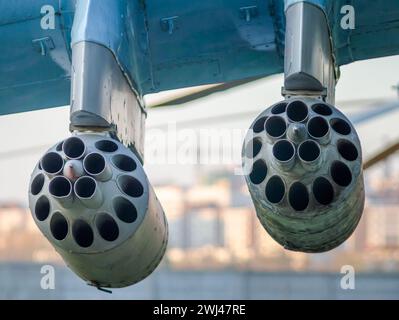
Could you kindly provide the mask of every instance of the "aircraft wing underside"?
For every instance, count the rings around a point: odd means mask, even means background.
[[[2,46],[0,57],[0,115],[65,105],[70,103],[71,55],[71,44],[86,40],[104,45],[113,52],[133,88],[139,96],[160,91],[204,84],[219,83],[253,77],[260,77],[282,72],[284,63],[285,16],[283,9],[299,0],[246,0],[203,0],[199,1],[171,0],[158,1],[152,0],[20,0],[12,1],[0,0],[0,39]],[[356,21],[354,30],[341,29],[342,7],[349,1],[339,0],[306,0],[323,8],[328,18],[332,39],[336,67],[353,61],[399,54],[399,0],[372,1],[351,0],[355,10]],[[40,24],[45,14],[40,11],[45,4],[55,8],[55,29],[43,29]]]

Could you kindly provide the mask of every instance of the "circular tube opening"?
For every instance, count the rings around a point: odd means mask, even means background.
[[[267,198],[269,202],[276,204],[281,202],[284,196],[285,192],[285,186],[283,180],[278,176],[274,176],[269,179],[269,180],[266,186],[265,192],[266,198]]]
[[[36,195],[40,193],[44,185],[45,179],[44,175],[42,174],[38,174],[33,180],[31,184],[31,193],[34,195]]]
[[[49,215],[50,211],[50,204],[48,198],[44,196],[41,196],[36,203],[35,208],[35,214],[36,218],[40,221],[42,221],[46,220]]]
[[[301,160],[305,161],[306,162],[310,162],[314,161],[319,158],[321,151],[319,145],[315,141],[311,140],[307,140],[300,145],[298,149],[298,154]]]
[[[344,187],[346,187],[351,183],[352,179],[352,175],[350,170],[348,166],[345,164],[339,161],[335,161],[331,166],[331,175],[333,179],[334,182],[338,185]]]
[[[308,131],[309,135],[315,138],[321,138],[327,135],[329,130],[329,126],[327,121],[323,118],[319,116],[318,116],[311,118],[308,124]]]
[[[301,122],[307,119],[308,115],[308,108],[306,104],[301,101],[297,100],[299,101],[294,101],[288,104],[287,109],[287,117],[293,122]]]
[[[50,222],[50,230],[52,234],[52,235],[55,239],[60,241],[64,239],[65,239],[68,233],[68,225],[67,221],[64,216],[61,213],[57,212],[53,214],[53,215]]]
[[[74,189],[77,196],[81,198],[90,199],[94,194],[97,187],[97,183],[96,182],[93,178],[89,177],[85,176],[87,177],[82,177],[77,180],[74,186]]]
[[[115,166],[116,167],[121,170],[126,172],[130,172],[134,171],[137,167],[135,160],[128,156],[121,154],[119,154],[112,157],[112,161]]]
[[[62,197],[66,197],[70,195],[72,191],[72,185],[70,181],[66,178],[61,176],[57,176],[50,181],[49,187],[49,191],[52,196],[60,198]]]
[[[43,169],[46,173],[54,175],[59,173],[62,171],[64,163],[63,159],[60,154],[59,154],[55,152],[49,152],[43,156],[40,162]]]
[[[253,158],[257,156],[261,150],[262,146],[262,143],[260,139],[255,138],[247,144],[245,153],[248,158]]]
[[[257,120],[253,126],[253,129],[254,133],[258,133],[262,132],[265,128],[265,123],[267,119],[267,117],[261,117],[261,118]]]
[[[281,140],[277,142],[276,142],[273,147],[273,154],[276,159],[282,162],[286,162],[290,160],[294,157],[295,153],[295,148],[293,144],[287,140]]]
[[[267,120],[265,125],[266,131],[271,137],[278,138],[282,137],[285,133],[287,128],[285,120],[282,117],[278,116],[272,116]]]
[[[118,146],[115,142],[108,140],[100,140],[95,143],[95,147],[99,150],[105,152],[111,153],[116,151],[118,150]]]
[[[122,221],[126,223],[132,223],[136,221],[137,217],[137,210],[135,206],[128,200],[122,197],[118,197],[113,200],[113,207],[116,214],[118,218]]]
[[[309,203],[309,195],[306,186],[299,182],[296,182],[291,185],[288,198],[289,198],[289,202],[292,208],[297,211],[302,211],[306,209]]]
[[[72,229],[72,233],[73,237],[78,245],[84,248],[86,248],[92,245],[94,238],[93,231],[89,224],[83,220],[79,219],[74,222]]]
[[[314,112],[321,115],[325,116],[329,116],[332,115],[332,111],[331,109],[328,105],[321,103],[317,103],[319,104],[316,104],[311,107]]]
[[[104,240],[109,241],[114,241],[118,238],[119,234],[119,229],[117,224],[115,221],[109,214],[102,213],[101,212],[96,219],[96,226],[100,235]]]
[[[331,119],[330,123],[333,130],[339,134],[344,135],[349,135],[351,132],[351,128],[349,124],[344,120],[337,118],[333,118],[335,119]]]
[[[358,153],[357,149],[353,143],[347,140],[339,140],[337,146],[338,151],[343,158],[349,161],[355,161],[358,157]]]
[[[314,181],[312,190],[315,198],[320,204],[324,205],[328,205],[333,202],[334,196],[334,190],[332,185],[329,180],[323,177],[319,177]]]
[[[249,176],[250,179],[253,184],[259,184],[266,178],[267,172],[267,168],[266,164],[262,159],[258,160],[253,164],[252,170]]]
[[[90,154],[86,156],[83,162],[84,167],[85,171],[91,175],[97,175],[99,174],[105,170],[106,162],[105,157],[98,153],[90,153]]]
[[[284,113],[285,112],[287,107],[287,103],[283,102],[281,103],[279,103],[272,108],[271,113],[275,115]]]
[[[123,175],[125,176],[120,176],[118,179],[118,185],[121,190],[127,195],[133,197],[139,197],[143,195],[144,191],[144,189],[141,183],[136,178],[129,176]]]
[[[80,138],[76,137],[71,137],[64,141],[62,148],[65,155],[70,159],[77,159],[81,158],[84,154],[86,148],[84,143]]]

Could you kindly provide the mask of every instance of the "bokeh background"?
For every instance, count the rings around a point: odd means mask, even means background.
[[[236,174],[240,166],[241,140],[254,118],[267,107],[282,99],[280,95],[283,78],[281,74],[266,79],[262,79],[178,105],[152,109],[148,111],[145,168],[167,215],[170,231],[168,250],[159,268],[149,278],[130,288],[114,290],[112,295],[101,292],[87,285],[69,270],[35,225],[28,208],[28,185],[31,171],[44,152],[51,146],[69,135],[68,126],[69,107],[65,107],[0,117],[0,299],[7,299],[98,299],[261,299],[265,298],[346,299],[374,298],[381,299],[399,299],[399,158],[396,153],[365,171],[366,195],[366,207],[361,222],[352,237],[338,248],[324,254],[308,254],[286,251],[269,237],[258,221],[243,177]],[[399,56],[354,63],[341,68],[341,78],[337,86],[336,105],[352,119],[369,114],[367,120],[356,126],[362,140],[363,158],[368,159],[387,146],[399,142],[399,105],[398,90],[393,87],[398,83]],[[193,144],[199,160],[201,154],[221,154],[220,158],[206,163],[200,161],[170,162],[163,160],[172,142],[178,147],[186,142],[187,132],[194,135]],[[55,266],[55,290],[43,290],[40,285],[42,265]],[[354,291],[341,289],[341,268],[346,265],[354,266],[356,274]],[[145,97],[148,104],[156,104],[160,101],[184,93],[180,90]],[[205,132],[221,137],[221,143],[204,143],[200,136]],[[171,141],[171,125],[176,127],[177,137]],[[231,156],[227,160],[222,157],[227,151]],[[386,106],[393,106],[385,113]]]

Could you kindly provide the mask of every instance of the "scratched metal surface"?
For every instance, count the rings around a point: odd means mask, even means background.
[[[0,114],[12,113],[68,104],[69,100],[70,76],[69,36],[73,13],[71,6],[74,1],[44,0],[18,0],[14,1],[0,0],[0,40],[1,44],[0,61]],[[42,30],[40,26],[41,12],[42,5],[52,5],[56,10],[56,30]],[[33,41],[48,37],[50,40],[44,44],[53,47],[42,57],[39,43]]]
[[[97,42],[112,50],[138,96],[170,89],[276,74],[283,71],[284,34],[285,26],[284,7],[303,0],[203,0],[199,1],[173,0],[156,1],[152,0],[20,0],[12,1],[0,0],[0,40],[2,44],[0,55],[0,115],[69,104],[70,82],[70,44],[85,40]],[[305,0],[321,7],[326,13],[329,21],[337,66],[359,60],[399,54],[399,0]],[[342,30],[340,26],[340,7],[349,3],[356,8],[356,30]],[[40,28],[40,7],[48,4],[53,5],[56,11],[56,30],[44,30]],[[46,54],[42,55],[35,39],[50,38],[43,43],[49,47]]]
[[[349,238],[356,228],[361,218],[364,206],[365,193],[362,168],[361,143],[353,126],[345,137],[333,130],[329,131],[327,139],[318,139],[311,135],[309,129],[310,120],[319,115],[311,108],[318,100],[301,98],[300,101],[306,104],[309,113],[303,123],[309,130],[300,139],[289,133],[297,123],[291,121],[286,111],[272,113],[273,109],[278,103],[270,107],[257,116],[247,133],[242,150],[243,168],[251,171],[245,178],[259,220],[269,235],[286,249],[300,252],[317,253],[328,251],[337,247]],[[300,158],[300,145],[309,139],[317,142],[319,150],[319,162],[309,165]],[[314,182],[316,177],[322,177],[330,181],[333,195],[330,202],[324,204],[320,203],[315,192]],[[263,127],[267,130],[256,130],[256,125],[260,120],[273,118],[273,114],[278,114],[278,119],[283,119],[285,131],[281,136],[276,138],[271,136],[268,130],[269,119]],[[342,138],[352,142],[354,147],[359,153],[354,160],[348,161],[336,150]],[[278,161],[275,152],[276,143],[286,140],[293,145],[291,160]],[[346,165],[350,174],[350,182],[343,186],[334,178],[333,167],[336,162]],[[299,182],[307,190],[297,198],[307,199],[303,208],[296,208],[291,199],[297,192],[293,186]],[[335,107],[329,105],[330,114],[324,117],[329,123],[333,119],[339,118],[348,123],[347,118]],[[273,200],[273,195],[268,196],[270,188],[277,191],[278,187],[273,181],[277,177],[283,184],[283,191],[280,198]],[[264,175],[255,169],[257,163],[264,163]],[[259,141],[259,150],[255,152],[254,141]],[[298,99],[285,100],[288,105]],[[255,171],[256,177],[260,180],[254,180],[252,176]]]
[[[395,0],[295,0],[286,0],[286,8],[291,5],[298,2],[308,2],[318,6],[326,12],[332,36],[333,45],[336,61],[339,66],[350,63],[355,61],[391,55],[395,55],[399,53],[399,1]],[[341,27],[341,20],[343,16],[340,9],[346,5],[350,5],[354,7],[355,11],[355,30],[343,30]]]

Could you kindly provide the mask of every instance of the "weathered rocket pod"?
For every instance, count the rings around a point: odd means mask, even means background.
[[[166,250],[168,234],[167,222],[163,210],[148,181],[140,162],[133,152],[117,141],[105,135],[93,134],[80,134],[71,137],[51,148],[42,158],[33,171],[30,187],[29,198],[30,207],[34,220],[40,229],[71,269],[82,278],[94,286],[116,288],[131,285],[147,277],[159,264]]]
[[[259,219],[266,230],[275,240],[287,249],[305,252],[321,252],[331,250],[345,241],[354,231],[361,217],[365,198],[362,165],[362,155],[360,141],[354,128],[348,119],[334,107],[319,100],[310,98],[296,98],[281,102],[267,109],[256,118],[247,134],[243,149],[243,165],[247,184]]]

